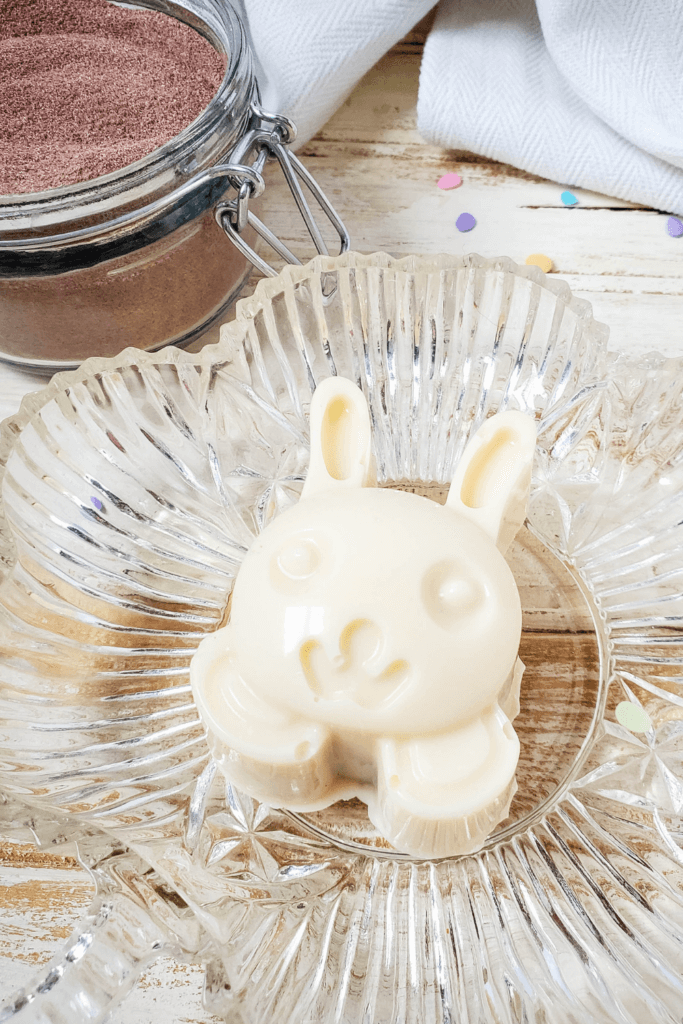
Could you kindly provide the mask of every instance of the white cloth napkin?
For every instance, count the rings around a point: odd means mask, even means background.
[[[442,0],[424,51],[418,99],[418,129],[428,141],[450,148],[466,149],[570,186],[583,187],[674,213],[683,213],[683,5],[674,0]],[[288,114],[298,125],[300,142],[309,139],[343,101],[363,74],[433,6],[433,0],[237,0],[246,16],[258,62],[264,107]]]

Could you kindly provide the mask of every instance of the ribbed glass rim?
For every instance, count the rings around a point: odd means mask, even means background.
[[[19,433],[39,410],[56,396],[79,382],[96,375],[136,364],[177,364],[190,363],[205,365],[222,361],[233,352],[241,337],[244,322],[251,320],[261,303],[280,293],[287,282],[296,283],[305,279],[314,271],[324,272],[343,267],[369,268],[375,266],[420,273],[465,267],[506,271],[531,280],[562,298],[570,310],[581,320],[592,321],[600,340],[605,343],[609,328],[593,319],[591,303],[574,296],[564,281],[552,279],[537,267],[518,265],[508,257],[485,258],[475,253],[458,256],[450,254],[414,255],[396,258],[382,251],[366,254],[350,251],[335,257],[318,255],[305,265],[286,265],[276,278],[265,278],[259,281],[253,294],[237,301],[233,319],[221,327],[221,341],[206,346],[198,352],[188,352],[174,346],[168,346],[158,351],[147,351],[130,347],[111,357],[94,356],[87,359],[76,369],[57,373],[47,386],[24,396],[18,412],[0,422],[0,483],[8,456]],[[0,531],[0,556],[2,536]]]

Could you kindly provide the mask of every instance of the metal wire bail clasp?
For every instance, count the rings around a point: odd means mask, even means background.
[[[295,139],[296,129],[293,123],[283,115],[266,113],[257,104],[252,104],[253,116],[252,125],[231,155],[231,163],[222,166],[237,194],[233,199],[216,205],[215,218],[236,247],[266,276],[275,276],[278,272],[256,253],[241,235],[248,224],[276,253],[289,263],[301,265],[301,261],[249,208],[249,201],[263,193],[266,184],[261,173],[268,158],[277,159],[318,254],[328,255],[328,249],[302,188],[302,182],[311,194],[338,234],[340,242],[340,253],[350,249],[349,235],[343,223],[315,179],[288,147]]]

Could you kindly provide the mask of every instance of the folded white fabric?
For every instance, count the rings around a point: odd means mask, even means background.
[[[672,212],[683,212],[683,78],[680,67],[683,38],[683,9],[678,3],[664,4],[642,0],[503,0],[452,0],[441,4],[424,52],[418,103],[418,127],[431,142],[479,153],[562,183],[582,187]]]
[[[298,131],[297,145],[310,138],[341,104],[357,82],[390,47],[400,39],[434,6],[435,0],[237,0],[247,18],[253,47],[257,56],[262,103],[265,109],[285,113],[295,121]]]
[[[683,80],[680,66],[683,41],[683,8],[678,0],[490,0],[442,0],[423,57],[418,102],[418,129],[428,141],[494,158],[567,185],[583,187],[676,213],[683,212]],[[287,113],[298,123],[301,141],[308,139],[343,101],[361,76],[434,5],[428,0],[242,0],[259,63],[264,106]]]

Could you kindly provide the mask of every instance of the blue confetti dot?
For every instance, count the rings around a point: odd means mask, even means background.
[[[456,228],[461,232],[467,232],[473,229],[476,224],[476,219],[471,213],[463,213],[456,219]]]
[[[98,511],[102,510],[103,505],[100,499],[94,496],[91,496],[90,500],[92,504]]]
[[[675,237],[680,237],[683,233],[683,223],[677,218],[673,217],[669,217],[667,223],[667,231],[670,236]]]
[[[566,206],[572,206],[577,204],[578,200],[576,196],[570,191],[566,190],[561,193],[561,199],[562,203]]]

